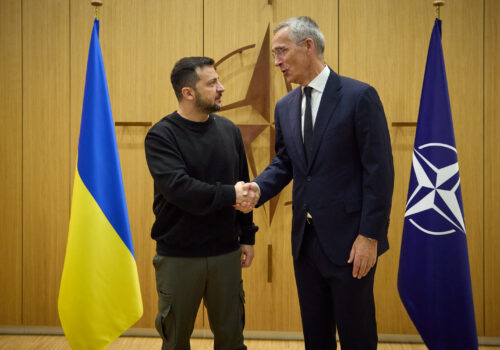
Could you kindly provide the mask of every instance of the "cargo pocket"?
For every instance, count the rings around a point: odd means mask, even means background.
[[[155,326],[157,330],[164,342],[175,343],[175,319],[174,315],[172,311],[172,295],[165,294],[160,291],[158,294],[158,314],[155,321]]]
[[[240,296],[239,315],[241,327],[241,330],[243,330],[245,325],[245,294],[243,288],[243,281],[241,281],[240,286]]]

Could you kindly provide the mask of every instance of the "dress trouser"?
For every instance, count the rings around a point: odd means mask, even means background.
[[[313,224],[307,224],[300,254],[294,261],[295,274],[300,306],[306,350],[327,350],[336,349],[335,329],[338,329],[339,338],[342,350],[369,350],[376,349],[378,340],[375,317],[375,310],[373,290],[375,267],[362,279],[352,278],[352,264],[341,266],[333,264],[324,253],[315,231]]]
[[[158,313],[155,324],[158,331],[163,340],[162,350],[190,350],[190,340],[201,299],[203,298],[207,309],[210,327],[214,335],[214,349],[221,350],[234,350],[247,349],[243,343],[244,311],[244,293],[242,284],[240,259],[241,249],[233,252],[217,256],[196,258],[170,257],[155,255],[153,262],[155,268],[158,297]]]

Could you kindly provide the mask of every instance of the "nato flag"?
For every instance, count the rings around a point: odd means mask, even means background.
[[[436,19],[430,42],[420,104],[404,223],[398,278],[398,288],[401,299],[410,317],[427,346],[431,350],[445,350],[456,349],[466,350],[478,348],[468,256],[466,233],[462,202],[459,171],[441,39],[441,21]]]

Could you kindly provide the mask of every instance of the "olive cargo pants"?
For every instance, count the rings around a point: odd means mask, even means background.
[[[233,252],[213,257],[170,257],[155,255],[153,262],[155,268],[158,297],[158,313],[155,324],[156,328],[163,340],[162,350],[190,350],[190,340],[201,299],[203,298],[207,309],[210,327],[214,335],[214,350],[234,350],[247,349],[243,343],[244,311],[244,293],[242,283],[240,258],[241,252],[239,249]]]

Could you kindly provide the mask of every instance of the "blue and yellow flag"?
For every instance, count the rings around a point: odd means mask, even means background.
[[[458,162],[441,39],[441,20],[436,20],[430,42],[422,92],[414,146],[412,167],[405,215],[399,267],[398,288],[401,299],[410,317],[427,346],[431,350],[465,349],[474,350],[478,347],[468,255],[466,231],[461,191]]]
[[[99,22],[96,18],[93,28],[89,52],[81,122],[77,164],[75,174],[68,239],[58,302],[59,316],[66,338],[73,349],[104,349],[142,316],[143,309],[137,269],[132,242],[116,140],[107,85],[99,40]]]

